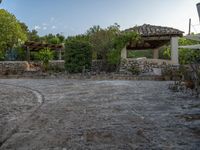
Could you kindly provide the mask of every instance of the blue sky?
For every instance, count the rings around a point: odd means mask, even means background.
[[[196,7],[196,3],[200,2],[200,0],[4,0],[0,6],[0,7],[7,10],[12,13],[21,21],[26,23],[29,27],[29,29],[36,29],[40,35],[51,33],[61,33],[65,35],[65,36],[78,34],[85,33],[87,29],[94,25],[99,25],[102,27],[106,27],[117,22],[121,27],[121,29],[126,29],[132,27],[136,25],[141,25],[145,23],[149,24],[173,27],[184,31],[188,33],[188,22],[189,18],[192,18],[192,32],[200,32],[200,26],[198,26],[199,22]]]

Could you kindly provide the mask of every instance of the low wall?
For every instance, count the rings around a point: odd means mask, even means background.
[[[28,62],[24,61],[0,61],[0,75],[15,74],[20,74],[28,70],[29,66]]]
[[[4,75],[17,74],[23,74],[24,72],[31,71],[41,71],[41,69],[42,63],[40,62],[32,62],[28,63],[27,61],[0,61],[0,75]],[[57,60],[59,61],[55,60],[57,61],[50,61],[50,64],[49,65],[50,69],[57,71],[61,71],[64,70],[64,63],[66,63],[62,60]]]
[[[105,62],[101,60],[93,60],[92,62],[91,71],[94,72],[99,73],[104,70],[105,64]]]
[[[174,76],[178,67],[169,61],[161,60],[147,59],[144,58],[140,59],[134,59],[122,60],[121,65],[120,71],[120,75],[129,75],[124,78],[130,77],[134,75],[141,75],[139,76],[148,75],[158,75],[156,76],[165,75],[163,72],[168,74],[166,75],[170,76]],[[42,71],[41,62],[32,62],[28,63],[27,61],[1,61],[0,64],[0,75],[20,75],[25,74],[36,75],[40,75]],[[49,68],[50,66],[49,70],[53,73],[53,72],[57,73],[61,72],[65,72],[65,63],[63,60],[59,61],[50,61]],[[103,62],[101,61],[93,61],[92,69],[91,70],[90,74],[92,75],[96,75],[102,72],[100,71],[105,67]],[[138,74],[134,74],[129,70],[133,67],[137,67],[140,71],[141,72]],[[96,74],[92,73],[94,72],[99,72]]]
[[[51,68],[48,68],[54,72],[61,72],[65,71],[65,61],[63,60],[57,60],[55,61],[50,61],[49,67]]]
[[[125,59],[121,61],[120,72],[126,74],[130,74],[131,72],[130,70],[134,68],[137,68],[139,70],[140,74],[158,75],[162,75],[166,68],[168,69],[172,69],[173,70],[178,68],[178,66],[173,64],[173,62],[167,60],[151,59],[143,58],[139,58],[137,59]]]

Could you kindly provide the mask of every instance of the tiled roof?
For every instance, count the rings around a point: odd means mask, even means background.
[[[136,32],[142,36],[143,37],[161,36],[183,36],[183,34],[184,32],[177,29],[172,28],[168,27],[157,26],[148,24],[145,24],[141,26],[136,26],[132,28],[125,30],[125,32],[135,31]]]

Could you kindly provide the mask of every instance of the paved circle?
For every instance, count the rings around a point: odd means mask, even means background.
[[[4,142],[10,135],[11,137],[12,132],[17,132],[13,130],[16,130],[20,125],[21,121],[24,120],[39,106],[42,101],[42,96],[37,92],[28,88],[21,87],[13,85],[1,84],[0,87],[0,143]]]

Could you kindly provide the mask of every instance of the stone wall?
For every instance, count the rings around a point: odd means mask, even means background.
[[[59,70],[61,71],[65,69],[65,61],[63,60],[53,60],[49,62],[49,70],[56,70],[54,71]],[[38,71],[42,69],[42,62],[38,61],[32,61],[34,62],[30,62],[29,65],[29,71]]]
[[[130,76],[135,75],[143,76],[154,75],[163,75],[163,73],[168,74],[168,76],[172,76],[175,71],[175,74],[178,67],[178,66],[173,65],[170,61],[161,60],[157,60],[142,58],[138,59],[132,59],[122,60],[120,70],[120,74],[122,75],[126,75]],[[27,73],[32,74],[40,74],[42,71],[42,63],[40,62],[31,62],[29,63],[25,61],[3,61],[1,62],[0,63],[0,75],[20,75],[24,73],[27,74]],[[100,74],[102,73],[105,68],[105,64],[104,62],[100,60],[101,61],[93,61],[91,70],[90,74],[88,71],[87,74],[95,75]],[[49,70],[56,73],[61,72],[65,72],[64,61],[50,61]],[[134,73],[129,70],[134,67],[139,69],[139,74],[132,74]]]
[[[24,61],[0,61],[0,75],[15,74],[20,74],[28,70],[29,66],[28,62]]]
[[[121,61],[120,72],[120,73],[127,74],[132,74],[131,69],[136,69],[141,73],[139,74],[146,75],[162,75],[166,68],[167,69],[177,69],[178,67],[178,66],[173,64],[171,61],[166,60],[152,59],[142,58],[138,58],[136,59],[125,59]]]
[[[100,73],[104,68],[105,67],[105,63],[101,60],[93,60],[92,62],[91,71],[96,73]]]
[[[53,60],[55,61],[50,61],[50,65],[49,63],[50,67],[50,69],[57,71],[55,70],[60,71],[66,70],[65,69],[65,61],[63,60]]]
[[[40,62],[32,62],[28,63],[27,61],[0,61],[0,75],[4,75],[17,74],[23,74],[24,72],[33,71],[31,72],[35,71],[35,72],[43,70],[41,69],[42,63]],[[64,64],[65,62],[61,60],[55,61],[50,61],[49,67],[51,67],[49,68],[55,71],[63,71],[64,69]]]

